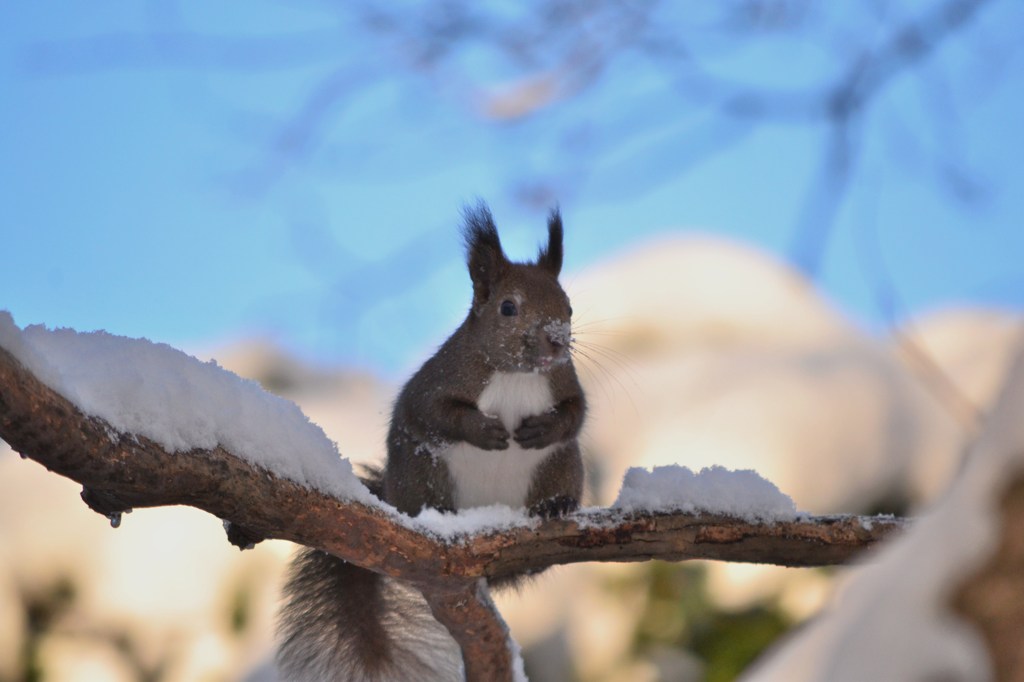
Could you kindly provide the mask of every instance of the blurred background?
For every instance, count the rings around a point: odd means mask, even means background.
[[[512,258],[533,257],[549,207],[560,204],[567,228],[565,284],[574,301],[578,363],[593,406],[586,434],[592,504],[611,502],[626,467],[670,463],[757,469],[809,512],[908,512],[932,501],[955,475],[961,451],[998,389],[1024,310],[1024,170],[1023,6],[1011,0],[831,3],[778,0],[660,2],[381,3],[260,0],[241,8],[189,1],[95,5],[9,4],[0,11],[0,185],[2,252],[0,303],[18,322],[151,338],[216,361],[295,401],[356,461],[380,458],[389,405],[399,384],[462,319],[470,294],[457,229],[462,204],[488,200]],[[273,609],[289,545],[271,541],[241,555],[223,541],[219,521],[192,509],[139,510],[116,531],[79,501],[77,487],[0,449],[0,680],[269,680]],[[535,680],[728,680],[786,631],[815,614],[828,594],[834,573],[725,564],[562,567],[501,602]]]

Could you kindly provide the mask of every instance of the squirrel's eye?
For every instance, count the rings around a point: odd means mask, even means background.
[[[516,304],[510,300],[506,300],[501,303],[500,307],[500,311],[503,316],[515,316],[518,312]]]

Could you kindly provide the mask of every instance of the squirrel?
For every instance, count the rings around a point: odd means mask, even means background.
[[[548,240],[534,262],[512,263],[504,254],[490,209],[484,203],[464,211],[463,233],[473,291],[471,307],[464,322],[405,384],[393,406],[384,468],[364,481],[375,495],[412,517],[428,507],[446,512],[501,503],[546,518],[563,515],[579,508],[584,476],[578,436],[584,420],[585,398],[570,355],[572,308],[558,280],[563,260],[563,226],[558,208],[548,218]],[[308,681],[462,680],[462,653],[445,628],[433,618],[423,596],[412,586],[351,564],[319,550],[304,549],[294,559],[284,591],[285,603],[279,622],[278,668],[283,680]]]

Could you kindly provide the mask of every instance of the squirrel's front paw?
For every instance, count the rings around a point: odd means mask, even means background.
[[[480,412],[474,412],[464,422],[464,439],[469,443],[485,450],[503,450],[508,448],[509,433],[500,420],[496,417],[488,416]]]
[[[537,449],[545,447],[554,443],[561,439],[558,429],[558,415],[553,411],[524,418],[515,432],[515,441],[521,446],[528,449]]]

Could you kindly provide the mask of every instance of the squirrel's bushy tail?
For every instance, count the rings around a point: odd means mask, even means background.
[[[464,680],[460,649],[445,628],[434,619],[425,600],[415,588],[351,564],[319,550],[304,549],[295,557],[284,592],[285,604],[280,617],[277,661],[281,679],[291,682],[382,682],[392,680]]]

